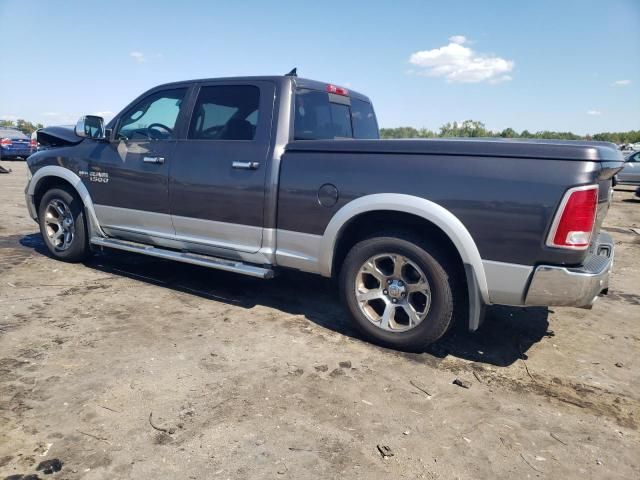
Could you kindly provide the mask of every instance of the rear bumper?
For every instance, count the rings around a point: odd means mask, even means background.
[[[29,149],[2,149],[0,152],[0,158],[25,158],[25,159],[33,153],[33,150]]]
[[[599,295],[607,290],[609,285],[609,275],[613,266],[614,252],[614,243],[612,237],[606,233],[600,233],[593,254],[589,255],[581,267],[567,267],[540,265],[535,268],[525,299],[525,304],[532,306],[570,306],[582,308],[591,308]]]

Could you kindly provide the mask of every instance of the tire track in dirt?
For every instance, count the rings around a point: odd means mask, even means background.
[[[467,373],[474,375],[484,386],[497,386],[518,393],[529,393],[543,397],[548,400],[552,399],[573,407],[579,408],[595,416],[603,416],[612,420],[621,427],[638,430],[638,415],[640,415],[640,400],[599,387],[571,382],[555,377],[550,378],[538,373],[531,379],[515,378],[494,370],[490,370],[478,364],[471,364],[467,365],[441,365],[446,369],[456,374]]]
[[[44,245],[39,235],[12,235],[10,236],[0,237],[0,274],[10,270],[15,267],[20,265],[34,254],[34,249]]]

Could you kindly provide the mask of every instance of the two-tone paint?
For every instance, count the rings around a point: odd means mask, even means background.
[[[540,265],[579,267],[590,252],[545,247],[545,240],[563,194],[571,187],[599,183],[599,222],[607,211],[611,178],[621,164],[621,155],[611,144],[592,142],[453,140],[356,140],[294,141],[292,120],[296,88],[324,90],[327,84],[291,77],[244,77],[180,82],[156,87],[135,100],[107,126],[110,136],[104,141],[68,138],[64,146],[38,152],[28,159],[32,177],[26,191],[31,216],[37,218],[37,203],[44,185],[58,180],[74,187],[85,204],[91,237],[114,238],[272,267],[287,267],[328,276],[335,274],[334,259],[341,236],[350,224],[362,216],[381,212],[409,215],[434,227],[447,236],[463,263],[467,278],[471,328],[477,328],[482,305],[496,303],[524,306],[533,271]],[[200,87],[213,85],[252,85],[260,89],[260,114],[254,140],[190,140],[185,136]],[[148,95],[171,89],[184,89],[185,93],[173,140],[122,141],[114,137],[121,117]],[[322,201],[323,186],[336,194],[332,202]],[[88,172],[102,173],[108,181],[93,181]],[[367,97],[350,91],[350,96],[368,101]],[[162,163],[146,162],[148,158],[162,158]]]

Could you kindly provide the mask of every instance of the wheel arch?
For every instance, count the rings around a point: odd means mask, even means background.
[[[63,167],[57,166],[45,166],[36,171],[30,181],[27,188],[27,201],[32,203],[33,211],[37,213],[40,200],[46,191],[56,185],[67,185],[73,189],[79,197],[83,204],[88,221],[88,225],[90,235],[95,232],[99,233],[101,236],[105,236],[101,230],[96,216],[94,206],[88,190],[78,175],[71,171]]]
[[[469,326],[474,331],[479,325],[484,304],[490,303],[486,276],[479,251],[471,235],[464,225],[452,212],[429,200],[406,194],[385,193],[366,195],[348,203],[335,214],[326,228],[321,241],[319,262],[322,275],[329,277],[334,273],[336,256],[341,254],[340,242],[351,225],[364,215],[373,215],[377,212],[398,212],[433,226],[447,238],[456,250],[463,265],[467,282],[470,311]]]

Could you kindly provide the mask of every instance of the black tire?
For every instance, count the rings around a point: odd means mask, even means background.
[[[86,259],[90,254],[84,209],[84,205],[76,193],[72,189],[64,187],[56,187],[49,190],[43,195],[38,208],[38,215],[40,230],[45,244],[50,252],[56,259],[68,262],[80,262]],[[45,218],[47,209],[52,201],[61,201],[68,209],[73,220],[73,232],[72,239],[66,248],[58,246],[50,239],[48,232]]]
[[[365,239],[354,245],[346,256],[340,272],[340,295],[358,330],[368,339],[374,343],[395,349],[407,351],[422,351],[425,347],[441,338],[449,329],[453,322],[454,302],[455,269],[448,255],[436,245],[430,245],[425,241],[408,232],[385,232],[378,236]],[[423,320],[414,327],[405,331],[392,331],[384,330],[370,321],[361,310],[356,297],[356,278],[360,269],[367,260],[375,256],[385,254],[394,254],[403,256],[419,267],[425,275],[430,287],[430,306]]]

